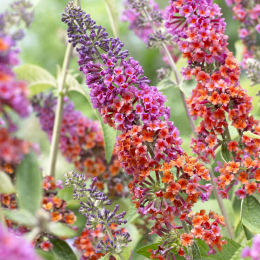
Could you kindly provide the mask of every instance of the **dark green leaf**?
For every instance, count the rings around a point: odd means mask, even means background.
[[[243,200],[242,209],[242,222],[243,224],[248,230],[254,234],[256,234],[260,232],[260,204],[256,198],[252,196],[248,196]]]
[[[77,258],[70,246],[64,241],[59,239],[52,239],[50,240],[53,245],[53,247],[52,251],[55,257],[55,260],[77,260]]]
[[[3,193],[8,194],[13,193],[15,192],[15,188],[9,176],[5,173],[1,171],[0,172],[0,193]]]
[[[247,240],[249,240],[253,238],[254,236],[254,234],[250,232],[248,228],[244,225],[242,225],[244,232],[245,235]]]
[[[66,238],[70,238],[75,236],[76,234],[76,232],[71,228],[67,225],[62,223],[56,222],[51,222],[48,226],[48,228],[49,232],[59,237]]]
[[[18,201],[19,208],[27,210],[34,214],[39,210],[41,206],[42,194],[42,176],[41,171],[38,165],[37,160],[34,154],[27,154],[21,164],[17,167],[16,178],[16,186]]]
[[[203,241],[201,240],[197,240],[197,244],[200,250],[202,260],[230,260],[236,251],[240,248],[240,244],[239,244],[232,240],[227,238],[224,239],[227,241],[227,244],[223,246],[222,250],[221,251],[217,251],[217,253],[213,255],[208,255],[209,248],[207,244]]]
[[[22,209],[15,210],[11,210],[5,209],[4,212],[4,214],[6,218],[11,220],[16,223],[27,226],[28,227],[32,227],[36,225],[37,223],[37,219],[29,211]]]

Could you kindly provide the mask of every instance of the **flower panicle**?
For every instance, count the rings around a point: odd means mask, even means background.
[[[126,212],[117,213],[119,209],[119,205],[115,205],[114,209],[112,211],[107,209],[106,206],[113,204],[104,193],[100,191],[98,191],[95,185],[97,178],[93,178],[89,185],[85,182],[87,181],[84,175],[74,172],[67,173],[66,178],[65,186],[72,186],[74,190],[74,199],[80,200],[81,207],[78,211],[86,217],[86,228],[95,230],[100,224],[102,226],[102,230],[108,234],[105,241],[100,241],[97,246],[97,253],[101,252],[104,253],[110,252],[115,253],[120,253],[123,247],[125,247],[130,240],[130,235],[126,232],[121,232],[118,228],[121,224],[125,224],[128,222],[124,219]]]

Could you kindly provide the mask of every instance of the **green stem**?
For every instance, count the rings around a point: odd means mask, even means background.
[[[234,239],[234,233],[231,225],[228,219],[228,216],[225,207],[223,203],[223,201],[222,197],[218,194],[217,189],[216,182],[215,184],[214,179],[215,177],[212,169],[209,170],[209,171],[211,179],[211,182],[213,186],[213,191],[214,195],[217,200],[219,207],[224,218],[228,233],[229,237],[232,239]]]
[[[67,46],[64,59],[60,78],[58,80],[58,97],[56,110],[55,115],[54,126],[52,135],[50,153],[48,170],[48,174],[54,177],[55,175],[56,164],[57,158],[59,141],[60,137],[60,131],[63,112],[64,96],[65,89],[65,85],[67,73],[69,67],[73,49],[72,43],[68,43]],[[76,0],[77,5],[79,6],[80,4],[80,0]]]

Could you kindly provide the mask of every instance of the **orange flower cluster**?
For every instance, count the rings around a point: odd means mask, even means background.
[[[103,227],[101,224],[97,225],[95,230],[86,228],[82,231],[81,235],[74,240],[74,244],[73,244],[81,253],[81,260],[96,260],[101,258],[105,254],[97,252],[99,251],[99,247],[100,241],[101,241],[105,242],[108,238],[108,237],[104,231]],[[115,236],[116,229],[116,225],[111,224],[113,225],[110,226],[112,236]],[[115,260],[116,258],[110,255],[109,260]],[[120,231],[124,233],[126,231],[123,227]]]
[[[46,211],[50,213],[51,221],[55,222],[59,222],[67,224],[71,226],[75,223],[76,217],[74,213],[70,210],[66,209],[66,202],[57,196],[57,189],[63,187],[59,183],[57,184],[55,183],[54,178],[50,176],[46,176],[43,181],[43,185],[44,195],[42,201],[42,208]],[[0,194],[0,206],[10,209],[17,209],[17,203],[15,194]],[[40,233],[36,238],[34,242],[35,247],[39,247],[44,250],[47,251],[51,249],[52,245],[48,238],[52,235],[44,233]],[[6,219],[7,226],[18,234],[23,234],[30,231],[27,227],[18,224],[8,219]]]

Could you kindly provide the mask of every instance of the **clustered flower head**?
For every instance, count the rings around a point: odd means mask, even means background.
[[[70,162],[74,164],[77,170],[85,174],[89,177],[98,177],[97,185],[100,189],[104,189],[104,184],[106,183],[111,194],[116,195],[126,195],[128,191],[124,182],[127,178],[120,168],[120,164],[115,154],[112,157],[110,163],[106,162],[105,157],[104,141],[102,131],[98,123],[85,117],[80,111],[75,110],[73,103],[67,98],[65,98],[64,103],[60,134],[60,149],[65,158]],[[43,131],[45,131],[51,141],[54,124],[55,110],[57,103],[57,99],[52,94],[44,95],[41,94],[33,98],[32,102],[34,110],[39,118]]]
[[[123,247],[124,249],[130,241],[130,234],[118,227],[128,222],[124,219],[126,212],[117,213],[119,209],[119,205],[115,205],[113,211],[108,210],[107,206],[111,205],[112,203],[104,193],[98,190],[95,184],[98,178],[93,178],[90,184],[88,184],[85,175],[79,174],[75,172],[67,173],[65,185],[73,188],[73,198],[80,201],[81,206],[79,212],[86,217],[86,228],[94,230],[98,233],[101,231],[106,234],[98,243],[96,246],[96,253],[102,253],[121,254]]]
[[[239,35],[246,48],[243,56],[243,60],[242,67],[246,69],[246,60],[249,58],[253,58],[260,59],[260,43],[259,39],[260,33],[260,2],[256,0],[226,0],[227,5],[231,7],[234,14],[234,18],[240,22]]]
[[[250,249],[250,247],[245,247],[242,252],[241,255],[242,258],[248,258],[252,260],[259,260],[260,258],[260,234],[256,234],[258,235],[255,235],[252,241],[252,245]]]
[[[244,174],[251,194],[251,185],[256,186],[255,192],[259,187],[259,180],[257,167],[259,167],[258,155],[259,153],[259,139],[246,136],[244,132],[249,131],[259,135],[260,128],[257,121],[249,114],[252,108],[251,98],[247,95],[245,90],[240,85],[239,81],[240,71],[237,62],[230,51],[227,48],[227,37],[224,33],[226,24],[221,16],[221,12],[219,6],[210,1],[203,0],[199,1],[187,0],[181,1],[172,1],[168,10],[168,17],[166,25],[176,39],[183,56],[188,59],[188,67],[183,70],[183,77],[188,80],[194,76],[197,82],[197,86],[192,92],[191,98],[187,100],[191,115],[195,118],[200,117],[202,120],[197,130],[198,137],[192,141],[193,151],[204,161],[209,163],[209,159],[215,157],[216,149],[220,146],[231,153],[231,161],[225,164],[220,170],[219,187],[225,194],[230,188],[229,184],[237,183],[239,176]],[[239,141],[232,141],[229,130],[228,118],[232,126],[239,133]],[[250,160],[254,163],[245,169],[246,162]]]
[[[92,102],[107,123],[122,132],[117,138],[116,150],[121,164],[128,174],[133,175],[133,181],[129,186],[139,213],[153,221],[153,232],[157,234],[163,239],[158,249],[160,256],[154,251],[154,257],[168,258],[178,253],[182,255],[187,254],[186,246],[190,247],[197,236],[184,231],[186,225],[193,227],[192,221],[193,217],[191,208],[199,198],[207,201],[211,190],[211,185],[205,185],[201,182],[209,180],[209,171],[194,158],[186,155],[180,147],[181,141],[178,131],[172,122],[168,122],[169,114],[169,108],[165,107],[166,98],[154,87],[148,85],[149,81],[144,77],[142,68],[133,58],[129,58],[127,51],[122,50],[123,44],[117,39],[109,38],[103,27],[97,26],[90,16],[74,5],[69,3],[62,20],[68,25],[69,41],[76,47],[80,57],[79,61],[80,69],[86,76],[86,82],[90,89],[90,94]],[[210,248],[210,252],[214,251],[214,246],[220,249],[224,241],[221,237],[219,226],[224,224],[219,217],[210,212],[205,228],[201,232],[201,236]],[[192,238],[190,243],[185,244],[185,233]],[[180,248],[178,252],[174,251],[176,247]],[[94,217],[88,221],[95,221]],[[169,239],[170,243],[163,243]],[[87,204],[90,209],[92,204]],[[211,239],[205,239],[210,235]]]
[[[5,229],[4,228],[0,222],[0,260],[18,260],[16,259],[23,260],[40,260],[40,257],[38,257],[33,248],[31,244],[24,239],[20,237],[18,237],[12,233],[9,232]]]
[[[24,154],[28,152],[30,144],[25,141],[19,139],[12,136],[10,133],[16,130],[17,126],[13,123],[8,111],[12,110],[21,117],[25,117],[29,115],[30,109],[30,105],[27,96],[27,91],[25,83],[17,79],[15,74],[13,71],[13,67],[18,64],[18,51],[16,47],[16,41],[20,38],[15,36],[20,33],[13,33],[12,35],[11,25],[17,26],[17,24],[11,24],[10,22],[7,31],[7,24],[8,17],[12,16],[13,12],[16,12],[17,16],[15,17],[19,17],[18,12],[19,8],[15,8],[18,3],[12,5],[12,11],[0,14],[0,166],[2,167],[6,164],[11,164],[13,165],[19,163]],[[27,12],[24,9],[24,14]]]

